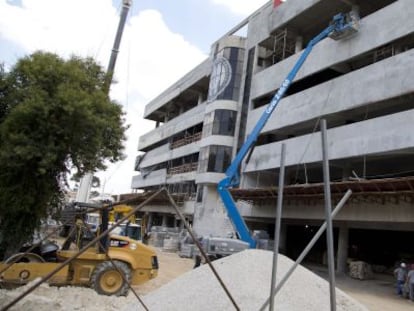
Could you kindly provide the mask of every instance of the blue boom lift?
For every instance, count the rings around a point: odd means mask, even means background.
[[[217,189],[227,211],[229,217],[240,239],[248,243],[252,249],[256,247],[256,242],[250,234],[249,230],[240,214],[228,189],[239,185],[239,168],[241,163],[251,149],[255,145],[257,138],[281,99],[291,84],[300,68],[301,68],[312,49],[319,42],[327,37],[337,40],[348,37],[358,31],[359,25],[359,18],[355,12],[351,12],[346,14],[342,13],[335,15],[329,26],[310,41],[291,71],[281,85],[268,105],[254,128],[228,168],[225,173],[226,177],[219,182]]]

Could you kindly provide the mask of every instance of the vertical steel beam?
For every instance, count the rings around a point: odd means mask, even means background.
[[[328,152],[327,133],[327,129],[326,120],[322,118],[321,123],[322,146],[323,164],[324,187],[325,201],[325,215],[327,226],[327,241],[328,263],[329,278],[330,290],[330,311],[336,311],[336,294],[335,290],[336,286],[335,277],[334,245],[333,242],[333,233],[331,211],[332,210],[331,201],[330,182],[329,163]]]
[[[286,145],[282,142],[281,149],[281,156],[279,178],[279,182],[277,202],[277,206],[275,223],[274,244],[273,262],[270,297],[274,297],[275,293],[275,289],[277,270],[277,263],[279,250],[280,232],[282,214],[283,192],[284,188],[285,172],[285,167]],[[274,299],[270,299],[269,310],[272,311],[274,310]]]

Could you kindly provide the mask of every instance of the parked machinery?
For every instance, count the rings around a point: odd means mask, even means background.
[[[92,242],[90,237],[85,241],[84,230],[88,230],[85,226],[82,217],[76,217],[75,225],[60,249],[55,245],[47,244],[44,248],[48,252],[30,253],[17,253],[0,264],[0,285],[23,285],[39,277],[43,277],[55,270],[64,262],[75,256],[72,260],[49,279],[49,283],[55,285],[68,285],[89,286],[94,289],[100,294],[109,295],[128,295],[129,285],[138,285],[156,277],[158,273],[158,260],[154,250],[138,241],[125,236],[113,235],[101,237],[99,241],[79,254],[79,250],[88,242]],[[107,209],[101,209],[101,232],[106,232],[108,224]]]

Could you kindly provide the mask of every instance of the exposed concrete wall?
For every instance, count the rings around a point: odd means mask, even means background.
[[[231,47],[244,48],[245,44],[245,39],[246,38],[233,35],[234,36],[223,37],[218,43],[217,41],[218,46],[217,50],[219,51],[225,48]],[[212,51],[213,53],[215,50],[215,48],[213,48]]]
[[[192,143],[178,148],[172,149],[169,148],[169,144],[166,144],[158,148],[156,148],[146,153],[143,159],[140,164],[141,167],[148,167],[160,163],[173,159],[181,157],[190,154],[198,152],[200,147],[200,140]]]
[[[195,180],[196,176],[196,172],[194,171],[193,171],[186,173],[176,174],[169,176],[167,176],[167,180],[165,181],[169,184],[179,183],[182,182],[187,181],[191,181]]]
[[[330,160],[347,158],[365,155],[377,154],[409,150],[414,151],[414,121],[414,109],[411,110],[335,128],[328,130],[328,152]],[[298,163],[309,163],[322,161],[322,157],[321,136],[319,132],[283,141],[286,143],[286,166],[294,165]],[[256,147],[252,154],[251,158],[245,169],[246,173],[280,167],[280,156],[281,142],[273,143]]]
[[[195,232],[200,236],[207,236],[214,233],[214,236],[226,236],[230,233],[234,232],[234,230],[229,220],[228,221],[227,213],[219,197],[215,186],[204,186],[203,199],[203,204],[196,204],[195,214],[193,220],[193,224]]]
[[[206,103],[204,103],[184,113],[165,124],[141,136],[140,135],[138,150],[141,150],[157,142],[167,138],[174,134],[184,130],[190,127],[203,122],[205,107]]]
[[[212,135],[202,139],[200,142],[200,147],[208,146],[210,145],[214,145],[233,146],[233,143],[234,139],[232,136]]]
[[[167,173],[166,169],[162,169],[160,170],[152,171],[151,173],[144,178],[141,174],[133,176],[131,186],[131,188],[140,188],[158,185],[162,185],[166,183]]]
[[[149,103],[145,106],[144,117],[145,119],[149,115],[155,111],[159,109],[164,105],[176,97],[183,91],[190,87],[194,82],[199,80],[204,77],[209,76],[211,71],[212,62],[210,58],[208,58],[200,64],[171,86]]]
[[[281,100],[278,106],[264,128],[263,132],[274,130],[305,121],[314,119],[321,115],[327,115],[353,109],[372,103],[412,92],[414,92],[414,75],[410,74],[414,71],[414,50],[408,51],[355,71],[290,96]],[[265,107],[261,107],[250,112],[248,117],[247,134],[251,131],[263,113]]]
[[[336,41],[328,38],[322,41],[315,47],[304,65],[298,73],[295,80],[300,79],[373,49],[385,44],[396,39],[412,33],[414,30],[414,20],[412,17],[414,13],[414,7],[409,0],[399,0],[386,8],[386,10],[380,10],[368,16],[361,20],[362,25],[359,32],[354,36],[345,40]],[[256,74],[252,82],[251,94],[251,98],[255,98],[273,91],[278,87],[292,68],[301,54],[296,54],[281,62]],[[398,16],[398,22],[396,22],[396,16]]]
[[[145,157],[141,160],[140,165],[142,167],[148,167],[158,163],[164,162],[166,159],[167,161],[166,157],[170,150],[169,145],[170,144],[165,144],[157,148],[155,148],[145,153]]]
[[[247,48],[249,49],[267,38],[272,31],[284,25],[298,15],[321,1],[319,0],[303,0],[299,1],[292,1],[285,5],[281,5],[274,9],[272,1],[269,1],[268,5],[263,7],[263,9],[255,14],[249,17],[248,39],[247,44]]]
[[[208,113],[218,109],[232,110],[237,111],[237,103],[236,101],[228,100],[216,100],[206,105],[205,113]]]
[[[216,184],[220,181],[225,177],[225,174],[221,173],[218,173],[206,172],[204,173],[198,173],[196,177],[196,183],[199,184]]]

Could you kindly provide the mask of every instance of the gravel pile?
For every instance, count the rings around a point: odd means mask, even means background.
[[[126,297],[113,297],[98,295],[93,289],[82,287],[60,287],[60,288],[43,283],[35,290],[9,309],[15,311],[56,311],[60,310],[65,311],[83,310],[94,311],[106,311],[119,310],[134,303],[138,303],[134,296],[131,294]],[[32,286],[36,280],[22,287],[17,288],[13,290],[0,290],[0,309],[4,306],[9,303]]]
[[[235,310],[233,305],[208,266],[206,265],[186,273],[155,291],[147,295],[143,299],[149,310],[153,311],[162,310],[190,310],[194,311],[211,310]],[[270,289],[273,253],[265,250],[246,250],[214,262],[215,267],[241,310],[259,310],[262,305],[269,295]],[[294,311],[317,311],[330,310],[329,283],[302,266],[298,267],[276,297],[274,309]],[[337,288],[336,294],[337,310],[358,311],[364,311],[368,309]],[[278,258],[278,265],[277,282],[281,279],[294,262],[281,254]],[[123,311],[145,310],[136,303],[125,307]]]

